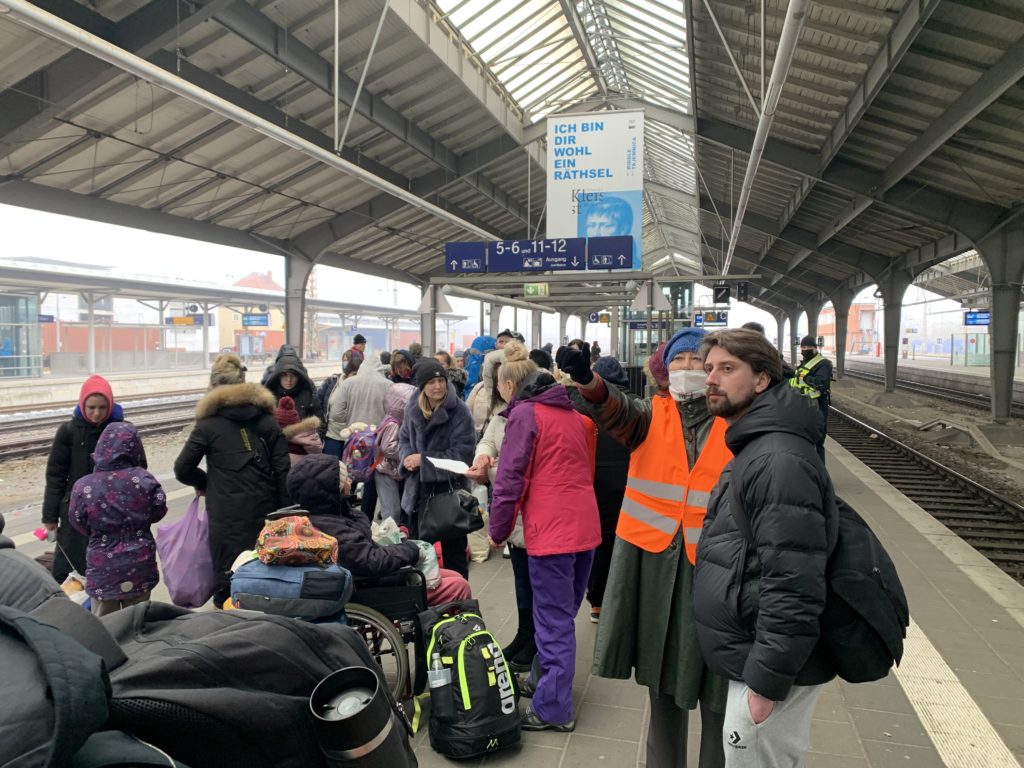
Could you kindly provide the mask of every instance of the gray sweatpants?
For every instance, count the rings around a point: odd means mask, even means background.
[[[754,725],[747,700],[749,689],[743,682],[730,681],[723,732],[723,741],[727,768],[802,768],[805,763],[805,756],[810,744],[811,721],[817,699],[823,686],[793,686],[786,700],[776,702],[770,716],[759,725]]]

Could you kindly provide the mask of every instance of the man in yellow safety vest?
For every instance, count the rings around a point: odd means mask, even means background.
[[[794,376],[789,379],[790,385],[818,402],[827,431],[827,423],[831,394],[830,390],[833,377],[833,364],[819,353],[815,337],[808,335],[800,340],[801,364],[796,368]],[[824,432],[821,441],[816,447],[818,453],[824,463]]]

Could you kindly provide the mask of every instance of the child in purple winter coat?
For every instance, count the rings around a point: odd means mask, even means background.
[[[401,516],[401,488],[402,484],[399,437],[399,432],[407,404],[417,392],[413,385],[402,383],[395,383],[385,391],[384,402],[386,415],[377,428],[376,437],[376,454],[377,464],[374,474],[374,480],[380,505],[381,519],[393,518],[398,524]]]
[[[155,541],[150,530],[151,525],[163,518],[167,511],[165,492],[154,476],[139,465],[144,454],[140,437],[135,427],[126,421],[109,424],[98,440],[93,456],[95,464],[94,471],[78,480],[73,487],[69,505],[69,520],[74,528],[89,537],[86,558],[86,591],[92,601],[92,612],[101,616],[149,599],[151,591],[159,581]]]

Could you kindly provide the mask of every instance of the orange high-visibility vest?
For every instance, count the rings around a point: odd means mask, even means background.
[[[663,552],[669,545],[682,525],[686,553],[691,564],[695,564],[697,547],[711,492],[732,455],[725,442],[726,421],[715,416],[709,435],[692,471],[688,467],[682,422],[675,402],[671,397],[660,396],[653,398],[651,420],[646,439],[631,455],[627,485],[616,530],[617,536],[648,552]]]

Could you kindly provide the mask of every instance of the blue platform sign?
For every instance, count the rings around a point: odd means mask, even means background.
[[[486,264],[487,244],[483,242],[450,242],[445,244],[445,272],[450,273],[482,273],[486,271]]]
[[[42,324],[55,323],[55,316],[46,314],[39,314],[37,320],[38,323]]]
[[[610,236],[608,237],[592,237],[587,239],[587,259],[589,269],[640,269],[639,259],[634,259],[633,236]]]
[[[242,323],[243,327],[269,327],[269,313],[247,313],[242,315]]]
[[[554,238],[556,239],[496,241],[488,244],[488,272],[578,271],[586,270],[585,246],[586,238]]]
[[[990,326],[990,316],[991,314],[989,310],[984,310],[980,311],[964,311],[964,326]]]

